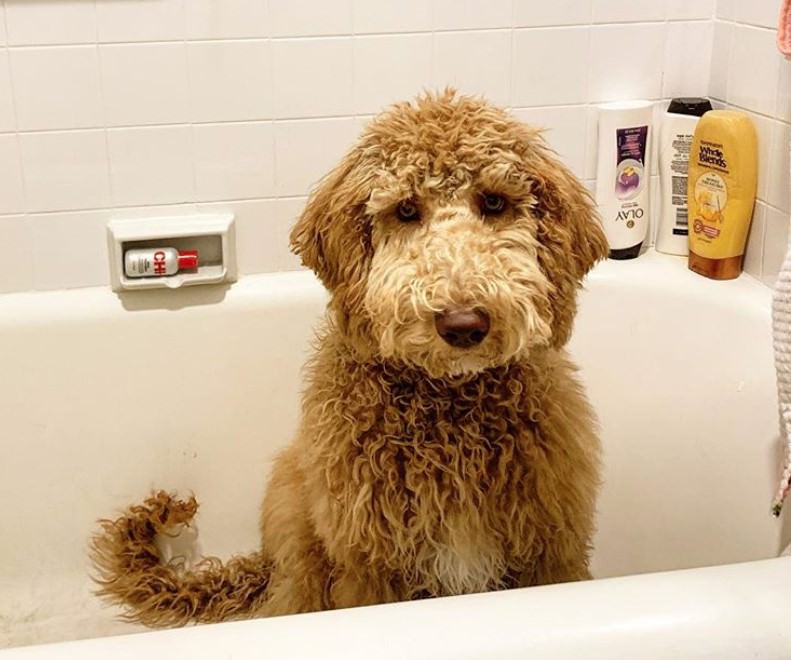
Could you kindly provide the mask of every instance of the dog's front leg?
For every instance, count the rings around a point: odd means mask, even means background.
[[[338,566],[333,573],[331,592],[332,604],[334,608],[340,608],[362,606],[394,602],[406,599],[405,594],[399,593],[398,585],[400,581],[387,570],[379,570],[369,566]]]
[[[280,455],[274,464],[271,478],[263,504],[261,519],[262,546],[271,558],[272,568],[262,616],[273,616],[318,611],[331,607],[328,596],[331,568],[324,545],[318,537],[305,503],[303,474],[299,466],[296,449],[292,446]]]
[[[592,579],[589,569],[589,552],[585,543],[576,537],[571,539],[556,539],[557,543],[553,546],[539,558],[534,566],[523,574],[520,580],[520,586],[535,586]]]
[[[583,566],[549,567],[543,566],[530,569],[519,574],[515,586],[520,588],[579,581],[593,579],[587,566]]]
[[[308,550],[288,563],[274,568],[269,583],[263,616],[276,616],[317,611],[331,608],[327,594],[330,576],[329,564],[323,552],[316,547],[315,551]]]

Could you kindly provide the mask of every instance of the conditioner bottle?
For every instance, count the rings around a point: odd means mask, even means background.
[[[672,98],[663,119],[659,132],[658,150],[660,181],[660,211],[656,239],[656,250],[663,253],[686,256],[688,252],[688,220],[687,185],[689,158],[695,128],[701,116],[712,109],[711,103],[707,98]]]
[[[741,273],[744,253],[756,195],[757,179],[757,137],[753,123],[745,113],[729,110],[713,110],[703,116],[696,127],[691,149],[688,182],[689,230],[689,269],[711,279],[733,279]]]
[[[652,103],[648,101],[631,101],[600,105],[598,109],[598,152],[596,197],[610,249],[609,257],[615,259],[629,259],[637,257],[647,234],[649,217],[650,129],[652,114]]]

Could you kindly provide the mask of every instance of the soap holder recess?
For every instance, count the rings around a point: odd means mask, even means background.
[[[159,288],[175,289],[185,286],[237,281],[234,215],[228,214],[190,215],[160,218],[128,218],[111,220],[108,224],[107,233],[111,272],[111,283],[114,291]],[[170,247],[180,250],[197,250],[199,257],[198,268],[192,271],[184,271],[170,276],[152,277],[127,277],[124,268],[124,255],[130,249]]]

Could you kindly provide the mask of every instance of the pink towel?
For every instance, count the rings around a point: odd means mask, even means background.
[[[781,53],[786,57],[791,59],[791,0],[782,0],[780,13],[778,22],[777,39],[777,45]]]

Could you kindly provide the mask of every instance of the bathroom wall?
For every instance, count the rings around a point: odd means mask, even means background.
[[[287,249],[287,233],[310,187],[346,149],[369,116],[390,101],[451,84],[513,108],[518,117],[549,128],[548,138],[576,174],[591,183],[595,175],[594,102],[639,97],[656,99],[708,91],[712,34],[750,34],[761,53],[768,49],[769,30],[733,24],[725,14],[713,23],[714,0],[5,0],[0,3],[0,292],[108,284],[104,227],[111,217],[232,209],[237,215],[240,271],[250,273],[298,267]],[[763,193],[762,224],[773,237],[786,201]],[[755,107],[769,122],[777,106]],[[735,38],[734,60],[748,47]],[[724,102],[744,100],[722,92]]]
[[[756,125],[759,142],[759,171],[758,202],[755,209],[745,264],[746,271],[772,286],[785,255],[789,228],[789,210],[791,206],[791,186],[789,182],[789,144],[791,140],[791,62],[785,60],[776,48],[776,34],[780,0],[717,0],[711,65],[710,96],[720,102],[720,107],[730,107],[748,112]]]

